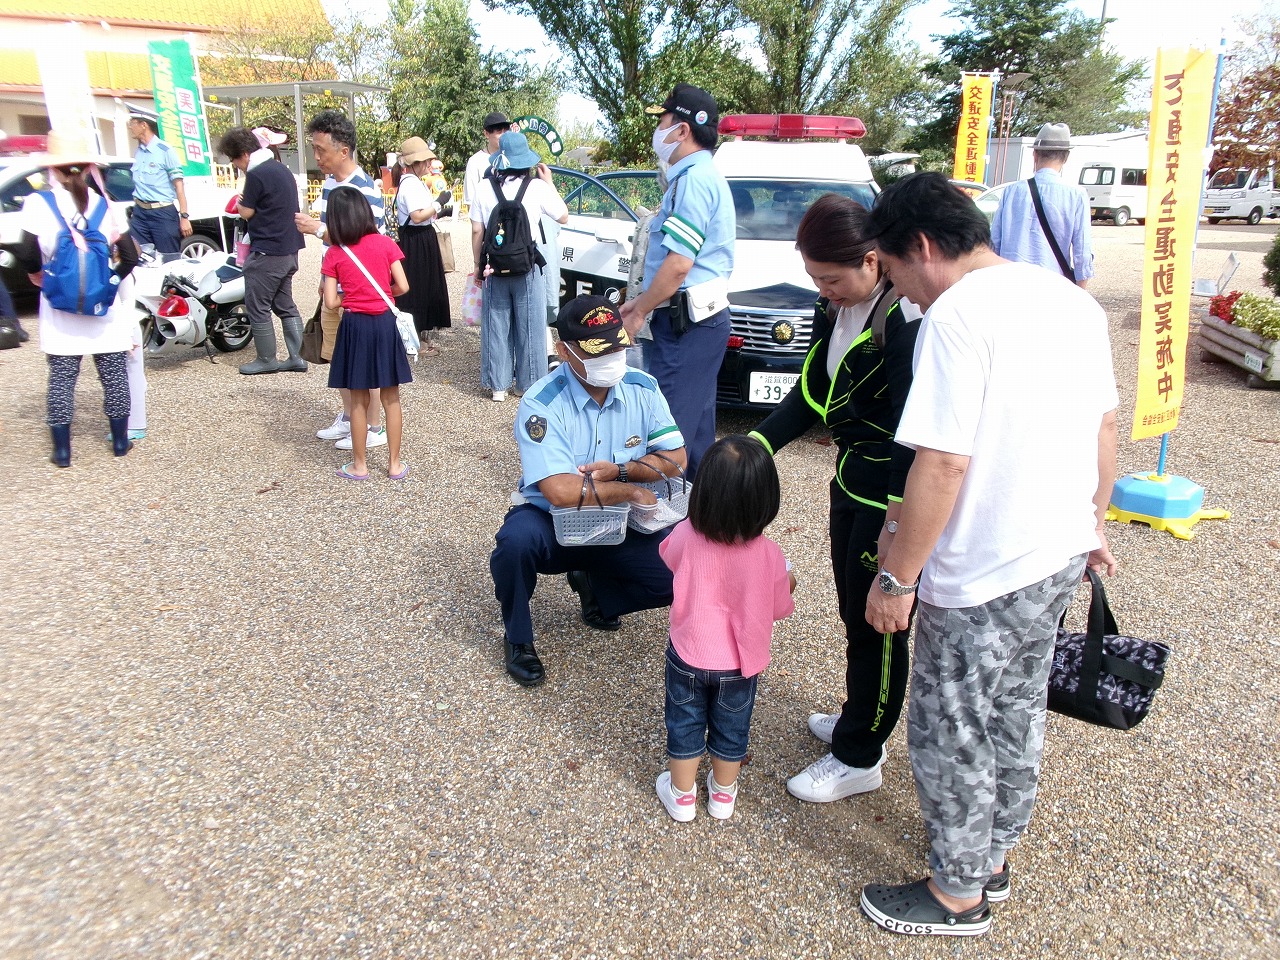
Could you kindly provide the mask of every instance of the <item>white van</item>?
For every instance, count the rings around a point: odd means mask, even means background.
[[[1113,219],[1116,226],[1124,226],[1133,218],[1140,224],[1144,222],[1147,205],[1147,170],[1145,166],[1119,166],[1109,163],[1093,163],[1082,168],[1079,175],[1079,183],[1088,194],[1092,219],[1106,218]]]
[[[1274,194],[1273,168],[1224,168],[1215,172],[1209,180],[1205,193],[1204,215],[1212,225],[1224,219],[1244,219],[1251,225],[1259,223],[1264,215],[1273,214],[1276,201]]]

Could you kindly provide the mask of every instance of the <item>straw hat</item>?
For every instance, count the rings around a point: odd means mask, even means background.
[[[46,152],[32,155],[32,161],[44,167],[85,166],[92,164],[98,159],[98,152],[94,146],[94,141],[89,131],[79,130],[70,133],[51,130],[48,135]]]
[[[406,165],[425,160],[437,159],[437,155],[431,150],[423,139],[415,136],[404,141],[400,148],[398,157],[401,164]]]

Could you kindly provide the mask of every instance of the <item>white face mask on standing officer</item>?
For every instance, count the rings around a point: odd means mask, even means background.
[[[666,138],[679,124],[673,123],[670,127],[660,127],[655,129],[652,140],[652,147],[660,163],[665,166],[669,165],[671,156],[680,145],[680,141],[666,142]]]

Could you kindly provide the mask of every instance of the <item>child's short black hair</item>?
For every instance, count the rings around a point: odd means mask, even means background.
[[[349,186],[340,186],[331,191],[326,204],[326,228],[332,245],[353,245],[363,237],[377,232],[376,222],[367,198],[359,189]]]
[[[697,479],[690,496],[689,520],[695,530],[712,541],[728,544],[749,541],[759,536],[776,517],[780,508],[780,483],[774,460],[763,444],[747,436],[731,435],[719,440],[710,447],[698,466]]]

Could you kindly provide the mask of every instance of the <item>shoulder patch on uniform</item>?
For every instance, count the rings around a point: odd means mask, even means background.
[[[631,369],[623,376],[623,382],[634,385],[639,386],[652,391],[657,389],[656,380],[650,375],[638,370]]]
[[[524,427],[527,435],[534,442],[541,443],[545,437],[547,432],[547,422],[546,418],[536,415],[531,415],[525,422]]]
[[[557,376],[544,386],[534,399],[540,404],[547,405],[559,395],[567,386],[567,380],[562,376]]]

